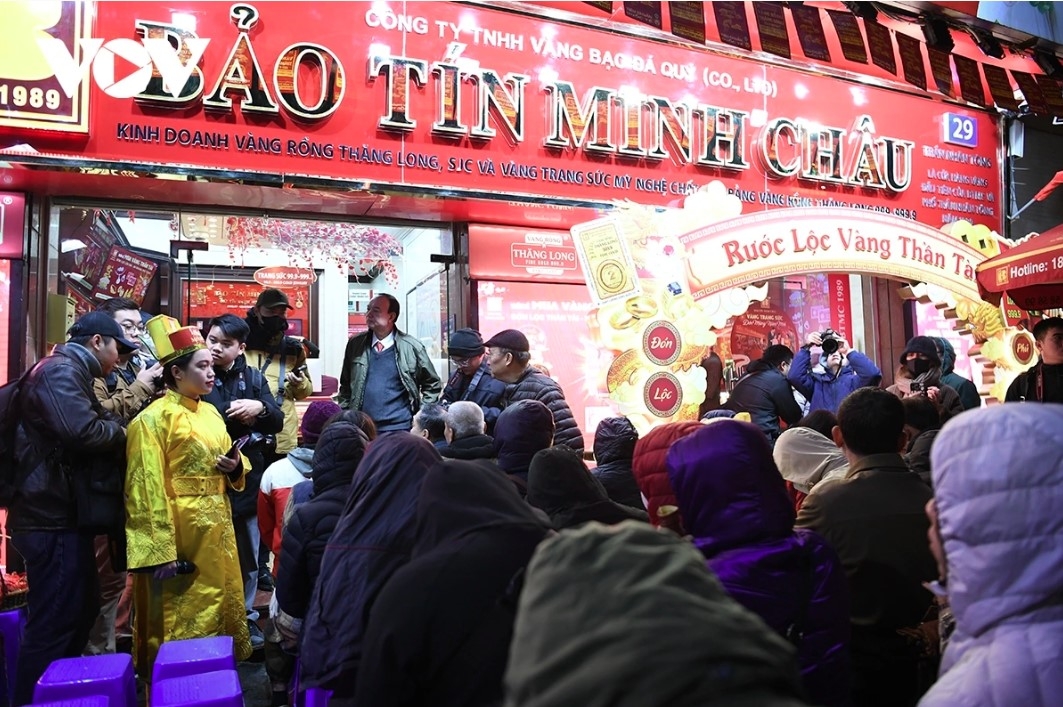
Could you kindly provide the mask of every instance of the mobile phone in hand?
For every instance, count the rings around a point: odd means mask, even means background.
[[[232,446],[225,456],[233,457],[250,441],[250,435],[244,435],[234,441]]]

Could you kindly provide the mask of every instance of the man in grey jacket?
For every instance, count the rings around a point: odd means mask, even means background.
[[[131,354],[138,346],[126,339],[122,329],[109,313],[93,312],[85,315],[69,330],[70,340],[36,365],[22,385],[18,401],[21,419],[16,434],[18,486],[9,510],[8,524],[13,544],[25,560],[29,588],[27,627],[18,657],[17,682],[13,703],[18,706],[32,702],[34,685],[53,660],[81,655],[98,614],[99,590],[93,538],[123,524],[122,507],[125,431],[119,417],[103,410],[93,391],[93,379],[108,376],[117,364],[120,355]],[[88,484],[80,482],[91,474],[93,484],[110,488],[115,496],[90,508],[79,502],[85,500]],[[88,511],[99,514],[105,505],[114,512],[110,518],[88,519]]]
[[[390,294],[382,294],[370,301],[366,316],[367,332],[351,337],[346,348],[341,374],[337,402],[343,408],[363,411],[373,419],[379,432],[408,431],[412,428],[413,418],[423,404],[437,402],[442,388],[441,381],[423,344],[417,339],[398,330],[396,324],[401,309],[398,300]]]

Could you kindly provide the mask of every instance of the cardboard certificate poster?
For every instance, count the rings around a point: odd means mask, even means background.
[[[92,292],[95,299],[107,299],[113,297],[122,297],[130,299],[138,303],[142,302],[148,287],[157,269],[156,263],[119,246],[112,246],[107,258],[104,262],[101,274]]]
[[[86,282],[90,283],[99,282],[111,249],[116,245],[117,240],[114,235],[104,228],[93,227],[88,233],[80,237],[85,243],[87,247],[75,250],[74,263],[74,271],[83,276]]]
[[[579,225],[571,229],[572,238],[582,265],[587,284],[596,305],[628,299],[641,294],[641,286],[636,272],[636,268],[618,224],[614,219],[606,218]]]
[[[742,355],[750,361],[759,359],[768,346],[777,345],[786,345],[792,352],[801,346],[794,323],[786,312],[763,302],[749,308],[746,312],[735,319],[730,336],[732,359]]]

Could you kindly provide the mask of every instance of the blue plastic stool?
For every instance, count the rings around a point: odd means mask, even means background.
[[[6,671],[6,680],[0,687],[0,704],[8,705],[14,693],[17,667],[17,661],[26,620],[26,607],[20,607],[9,611],[0,612],[0,636],[3,642],[4,664]]]
[[[236,669],[210,672],[167,679],[153,683],[151,690],[151,707],[185,707],[193,705],[200,707],[243,707],[242,689]]]
[[[137,707],[136,686],[132,657],[126,653],[60,659],[52,662],[38,681],[34,691],[34,703],[70,700],[92,696],[103,696],[108,698],[110,707]]]
[[[152,671],[152,683],[173,678],[219,671],[236,670],[233,639],[230,635],[170,641],[161,644]]]

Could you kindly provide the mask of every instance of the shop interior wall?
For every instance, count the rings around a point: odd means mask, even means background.
[[[391,260],[398,278],[398,284],[391,284],[382,272],[371,280],[350,284],[371,294],[389,293],[396,296],[402,306],[399,327],[420,337],[429,349],[442,376],[446,371],[445,360],[440,352],[440,322],[446,319],[446,302],[440,298],[440,284],[431,282],[433,275],[443,271],[442,265],[430,261],[431,254],[452,251],[449,231],[435,228],[409,227],[398,229],[397,234],[403,244],[403,254]],[[273,248],[256,248],[243,252],[230,252],[229,248],[212,244],[208,250],[195,252],[193,256],[193,279],[197,277],[195,266],[211,267],[215,271],[229,267],[258,268],[276,265],[308,266],[318,271],[315,340],[321,350],[320,358],[309,363],[311,375],[319,386],[322,374],[339,378],[345,348],[350,332],[347,304],[350,297],[348,270],[329,258],[314,256],[309,263],[292,261],[284,250]],[[133,246],[158,251],[168,249],[168,241],[174,237],[167,220],[137,218],[134,222],[120,216],[117,221]],[[178,279],[183,281],[187,269],[183,253],[176,267]],[[170,314],[183,318],[183,302],[180,313],[175,301]]]

